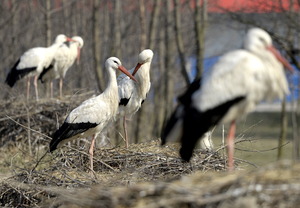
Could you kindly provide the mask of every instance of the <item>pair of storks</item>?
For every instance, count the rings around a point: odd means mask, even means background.
[[[56,37],[54,42],[51,46],[47,47],[37,47],[30,49],[23,54],[14,65],[11,69],[5,81],[10,87],[13,87],[17,81],[27,76],[27,99],[29,99],[30,81],[30,77],[34,77],[34,83],[36,98],[38,101],[38,89],[37,87],[39,78],[43,82],[50,82],[51,97],[53,97],[53,79],[60,79],[59,89],[60,93],[60,97],[62,97],[63,80],[65,76],[67,71],[73,64],[76,58],[79,62],[80,50],[83,46],[83,40],[80,36],[75,36],[70,38],[65,35],[61,34]]]

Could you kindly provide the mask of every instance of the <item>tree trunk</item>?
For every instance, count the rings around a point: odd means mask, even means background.
[[[122,59],[121,54],[122,56],[121,49],[122,51],[121,44],[121,5],[122,1],[116,0],[113,2],[115,3],[114,7],[113,24],[114,25],[113,30],[113,37],[112,42],[113,42],[111,50],[111,56],[113,56],[118,57],[121,61]],[[116,121],[116,125],[115,136],[114,134],[116,144],[120,143],[120,139],[119,132],[122,132],[122,127],[121,129],[120,121],[118,121],[117,123]]]
[[[171,11],[172,3],[171,1],[165,1],[166,5],[165,19],[165,48],[166,48],[165,53],[166,51],[165,58],[165,67],[164,65],[165,71],[165,77],[164,75],[165,81],[164,79],[165,86],[165,90],[164,95],[166,103],[166,109],[164,117],[164,119],[168,118],[173,108],[174,88],[173,78],[172,74],[175,73],[172,71],[171,62],[171,58],[174,53],[174,48],[172,42],[172,38],[171,34],[173,34],[172,25],[173,22],[172,15]]]
[[[155,109],[157,109],[157,112],[155,116],[155,125],[153,125],[153,135],[157,137],[160,137],[164,122],[166,113],[167,105],[166,107],[167,104],[164,99],[160,99],[165,96],[165,89],[164,80],[162,76],[158,79],[158,83],[156,84],[154,101]],[[166,52],[165,48],[164,39],[165,31],[163,30],[159,30],[159,46],[158,51],[160,55],[159,58],[159,70],[161,74],[165,74],[165,61],[164,57],[166,56]]]
[[[46,45],[47,47],[51,45],[52,40],[51,33],[52,29],[51,20],[51,0],[46,0],[46,6],[45,19],[45,23],[46,39]],[[47,83],[46,86],[45,84],[46,88],[44,88],[46,92],[43,93],[46,94],[47,97],[49,97],[50,87]]]
[[[186,65],[186,60],[184,47],[183,43],[183,39],[181,33],[181,25],[180,4],[179,0],[173,0],[174,4],[174,8],[175,30],[176,43],[180,61],[181,71],[181,72],[186,83],[186,85],[189,85],[190,82],[189,75],[187,72]]]
[[[121,19],[121,2],[123,1],[115,0],[114,3],[115,3],[114,8],[114,13],[113,26],[114,24],[113,31],[113,38],[112,40],[113,44],[111,50],[111,56],[114,56],[119,58],[120,60],[121,58],[121,29],[120,25]]]
[[[51,0],[46,0],[46,6],[45,21],[46,37],[46,46],[50,46],[52,41],[51,32],[52,28],[51,21]]]
[[[195,4],[194,21],[195,26],[194,26],[196,38],[196,75],[195,79],[197,79],[201,77],[203,72],[203,68],[204,50],[205,34],[207,18],[207,0],[203,0],[203,3],[202,10],[200,4],[201,0],[195,0]]]
[[[95,64],[94,68],[96,76],[97,85],[101,93],[104,90],[105,86],[104,78],[101,60],[101,52],[100,27],[101,22],[100,21],[100,0],[94,0],[93,3],[94,3],[93,8],[93,15],[92,19],[93,23],[93,46],[94,64]]]
[[[139,12],[140,26],[141,30],[140,39],[140,51],[144,50],[146,46],[147,37],[146,34],[146,22],[145,9],[144,0],[139,0]]]
[[[150,22],[149,35],[148,44],[148,48],[153,50],[155,42],[155,37],[157,30],[157,24],[159,19],[158,16],[160,11],[161,5],[161,0],[155,0],[154,8],[152,16]]]
[[[141,29],[140,38],[140,51],[144,50],[146,46],[146,37],[147,39],[146,32],[146,24],[145,7],[144,2],[145,1],[141,0],[139,2],[139,18],[140,22],[139,24]],[[138,143],[142,136],[141,131],[142,133],[141,129],[145,120],[144,118],[145,114],[143,106],[142,106],[137,113],[136,117],[137,120],[135,128],[135,135],[134,142],[137,143]]]

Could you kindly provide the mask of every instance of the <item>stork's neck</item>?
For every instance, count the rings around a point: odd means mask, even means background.
[[[71,52],[72,56],[75,56],[76,58],[78,51],[78,47],[79,47],[77,42],[72,42],[70,45],[70,49],[69,47],[70,50],[70,54]]]
[[[118,89],[116,77],[116,71],[114,69],[110,68],[107,71],[108,79],[107,86],[103,93],[106,96],[113,97],[118,96]],[[116,102],[118,102],[118,98],[117,97]]]
[[[150,81],[150,68],[151,62],[145,62],[137,72],[135,76],[139,84],[139,88],[141,95],[142,93],[144,97],[147,92],[145,91],[149,90],[146,88],[148,84]]]
[[[58,42],[56,43],[57,42],[53,43],[53,44],[47,48],[51,49],[54,49],[55,50],[60,47],[63,43]]]
[[[48,54],[49,57],[53,57],[57,50],[63,43],[53,43],[52,45],[47,48]]]
[[[137,81],[140,83],[147,81],[150,81],[150,64],[148,61],[146,64],[145,62],[137,72],[135,76],[136,76]]]

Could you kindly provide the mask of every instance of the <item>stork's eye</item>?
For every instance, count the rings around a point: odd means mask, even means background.
[[[114,60],[114,63],[118,64],[118,62]]]
[[[264,44],[267,44],[266,40],[264,38],[260,37],[259,36],[259,40]]]

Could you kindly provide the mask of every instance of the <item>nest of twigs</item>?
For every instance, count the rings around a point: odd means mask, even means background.
[[[226,173],[212,173],[206,174],[198,172],[175,181],[154,183],[141,183],[129,187],[105,188],[100,185],[95,186],[93,189],[75,193],[72,191],[66,192],[64,191],[60,193],[61,197],[60,203],[64,204],[64,207],[125,207],[146,207],[150,208],[175,207],[181,208],[190,207],[232,207],[236,208],[241,207],[298,207],[300,201],[299,197],[300,191],[300,178],[299,174],[300,168],[299,164],[293,165],[289,162],[283,162],[264,169],[246,172]]]
[[[86,98],[91,96],[91,92],[85,94],[79,95],[64,100],[50,99],[42,99],[38,101],[32,100],[34,101],[18,100],[18,99],[0,102],[0,147],[8,148],[20,144],[24,144],[24,139],[31,138],[31,144],[32,146],[49,143],[43,136],[42,133],[46,133],[50,136],[57,128],[55,124],[61,123],[66,116],[70,111],[81,103]]]
[[[0,113],[0,148],[2,156],[0,160],[1,171],[0,184],[0,206],[5,207],[105,207],[109,208],[118,207],[122,208],[129,207],[161,207],[263,207],[297,207],[299,203],[300,188],[299,165],[294,165],[287,163],[271,166],[270,168],[245,172],[225,173],[226,159],[222,154],[223,146],[213,152],[202,150],[196,150],[191,161],[187,163],[182,161],[178,154],[178,145],[172,144],[162,147],[159,139],[131,145],[128,150],[123,147],[104,148],[96,147],[94,157],[94,171],[90,171],[89,153],[88,155],[89,140],[83,140],[68,145],[52,153],[48,153],[49,137],[56,128],[53,124],[62,122],[66,114],[90,95],[85,96],[79,96],[70,101],[51,100],[35,102],[6,102],[0,103],[2,111]]]
[[[184,162],[178,157],[176,145],[164,147],[160,147],[159,140],[133,145],[128,150],[122,147],[107,149],[96,149],[94,157],[94,173],[89,170],[89,156],[84,149],[80,150],[72,148],[65,147],[61,150],[53,154],[48,153],[41,161],[29,162],[26,168],[15,169],[16,173],[1,183],[0,191],[1,195],[0,205],[4,206],[9,205],[13,207],[30,207],[46,201],[50,198],[55,198],[57,195],[56,191],[52,192],[50,186],[54,190],[79,189],[85,189],[100,183],[102,187],[130,186],[145,181],[151,182],[165,180],[174,180],[198,170],[205,171],[219,171],[225,169],[224,159],[215,152],[208,152],[200,150],[196,151],[193,160],[189,163]]]

